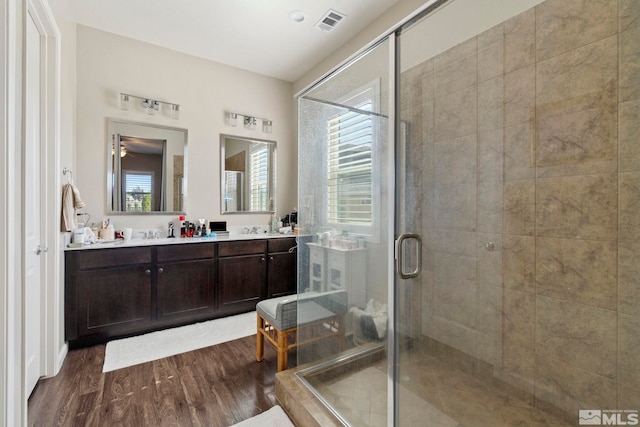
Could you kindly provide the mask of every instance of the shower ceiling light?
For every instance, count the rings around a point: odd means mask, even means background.
[[[305,20],[305,16],[304,12],[297,10],[293,10],[295,11],[290,12],[288,16],[293,21],[297,23],[303,22]]]

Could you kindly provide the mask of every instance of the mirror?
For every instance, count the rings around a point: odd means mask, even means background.
[[[110,119],[108,124],[109,132],[107,147],[108,152],[107,183],[107,208],[110,214],[124,213],[129,214],[161,214],[184,213],[184,197],[186,185],[186,176],[185,159],[187,152],[187,130],[150,124],[130,122],[120,120]]]
[[[221,208],[222,214],[245,213],[273,213],[274,199],[273,185],[275,148],[277,142],[227,135],[221,135]]]

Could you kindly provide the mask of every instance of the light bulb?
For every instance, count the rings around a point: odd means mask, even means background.
[[[256,126],[256,118],[252,117],[245,117],[244,120],[245,127],[251,130],[254,130]]]
[[[128,110],[129,108],[129,95],[120,93],[120,108],[123,110]]]

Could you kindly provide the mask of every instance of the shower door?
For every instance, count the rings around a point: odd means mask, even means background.
[[[299,345],[297,355],[297,365],[319,364],[319,374],[307,378],[319,396],[344,423],[354,426],[386,425],[389,382],[388,378],[386,345],[389,332],[388,285],[393,267],[393,158],[394,154],[391,113],[393,98],[390,75],[390,43],[386,39],[299,97],[299,190],[298,223],[305,237],[299,237],[299,289],[298,320],[312,316],[310,307],[317,303],[342,318],[346,339],[342,342],[328,339],[317,345]],[[359,361],[353,363],[358,368],[345,374],[337,360],[347,356]],[[303,325],[299,324],[298,337],[301,342],[306,339]],[[329,331],[333,324],[325,322],[324,327]],[[315,299],[318,294],[325,300]]]
[[[640,228],[637,218],[640,205],[640,158],[638,149],[640,20],[639,2],[540,0],[511,2],[457,0],[398,30],[397,193],[396,234],[417,233],[422,241],[422,268],[418,277],[396,277],[397,425],[481,426],[610,424],[635,425],[640,409],[640,315]],[[413,272],[419,263],[405,259],[404,271]],[[408,243],[405,253],[418,254]]]

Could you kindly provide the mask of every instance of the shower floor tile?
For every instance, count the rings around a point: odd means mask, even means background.
[[[400,367],[401,375],[399,389],[401,406],[400,417],[402,425],[423,425],[449,427],[488,427],[511,426],[537,427],[548,426],[567,426],[571,425],[552,415],[544,412],[515,397],[506,390],[478,377],[451,367],[442,361],[429,355],[416,353],[403,355]],[[332,377],[325,372],[305,377],[332,407],[352,426],[387,426],[387,385],[386,364],[384,360],[360,370]]]

